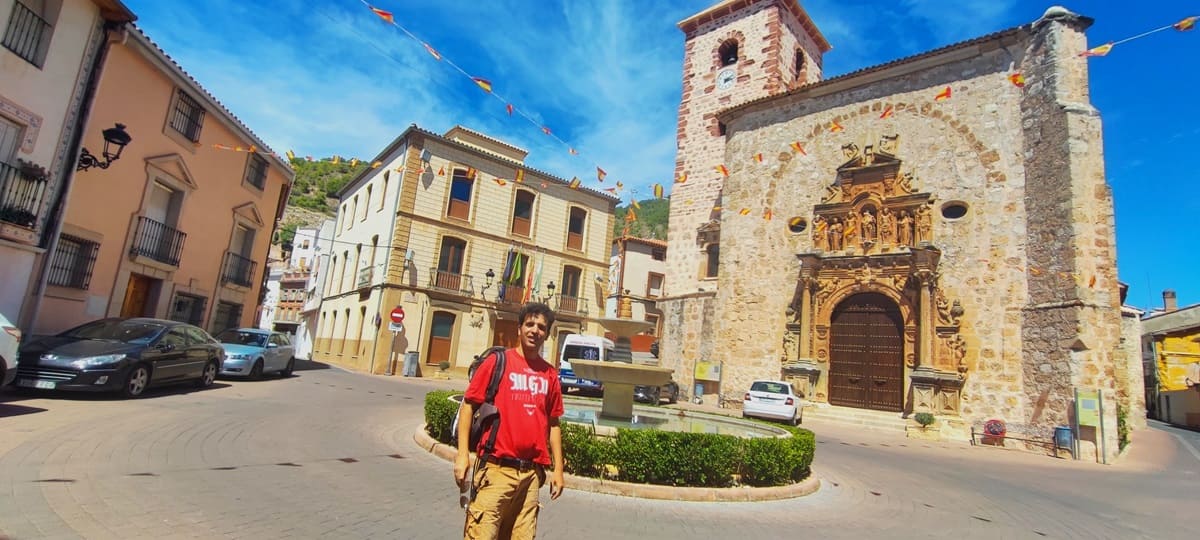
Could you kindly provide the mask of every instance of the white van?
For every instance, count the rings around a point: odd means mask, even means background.
[[[603,387],[600,381],[580,378],[575,375],[570,364],[571,359],[609,361],[614,347],[613,341],[603,337],[578,334],[567,334],[560,345],[560,359],[558,371],[563,393],[574,387],[581,392],[594,393],[603,393]]]

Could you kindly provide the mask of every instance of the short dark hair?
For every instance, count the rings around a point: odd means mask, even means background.
[[[546,304],[538,302],[530,302],[523,306],[518,315],[518,320],[519,324],[523,324],[527,317],[531,315],[542,315],[546,322],[548,331],[552,327],[555,321],[555,312]]]

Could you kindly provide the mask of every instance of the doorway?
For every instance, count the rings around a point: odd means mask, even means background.
[[[904,379],[903,348],[903,325],[899,308],[889,297],[876,293],[867,293],[850,296],[835,309],[831,322],[831,357],[829,386],[830,404],[851,407],[893,412],[902,412]]]
[[[154,316],[155,314],[151,308],[150,298],[156,283],[160,281],[141,274],[131,273],[129,279],[121,311],[121,317],[125,318],[132,317],[139,317]]]

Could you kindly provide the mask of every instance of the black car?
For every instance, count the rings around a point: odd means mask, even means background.
[[[151,318],[110,318],[91,322],[55,335],[30,341],[21,346],[18,358],[16,386],[25,388],[76,391],[116,391],[130,398],[140,396],[148,387],[183,382],[193,382],[201,388],[212,385],[224,359],[223,349],[215,339],[202,329],[185,323]]]
[[[634,386],[634,400],[641,402],[645,402],[657,405],[664,398],[668,400],[668,403],[677,403],[679,395],[679,388],[677,383],[673,380],[661,386]]]

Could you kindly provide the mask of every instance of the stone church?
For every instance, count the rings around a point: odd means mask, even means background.
[[[879,411],[903,425],[917,411],[934,413],[941,438],[966,441],[990,419],[1003,420],[1011,435],[1047,440],[1056,427],[1074,422],[1074,391],[1099,390],[1103,401],[1101,429],[1080,428],[1081,449],[1096,459],[1117,456],[1117,413],[1140,416],[1141,369],[1139,356],[1122,345],[1112,196],[1105,179],[1100,116],[1089,100],[1086,30],[1092,20],[1055,6],[1035,22],[833,78],[822,78],[822,55],[832,48],[797,0],[727,0],[678,23],[685,35],[682,100],[679,108],[676,180],[672,190],[663,317],[662,362],[687,389],[700,385],[707,398],[739,399],[754,378],[789,379],[814,410],[848,416],[862,410]]]

